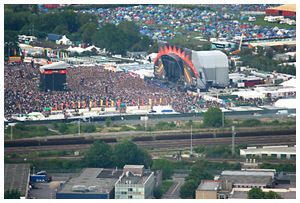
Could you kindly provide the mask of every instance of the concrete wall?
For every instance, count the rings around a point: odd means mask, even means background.
[[[196,199],[217,199],[217,191],[205,191],[201,190],[203,191],[196,190]]]

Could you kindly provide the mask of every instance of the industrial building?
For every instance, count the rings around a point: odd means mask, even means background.
[[[291,147],[285,146],[265,146],[261,148],[253,147],[247,147],[247,149],[240,149],[240,155],[248,158],[257,156],[260,157],[272,157],[280,159],[291,159],[296,160],[296,146]]]
[[[29,186],[30,180],[30,164],[5,164],[4,167],[4,192],[10,190],[17,190],[21,193],[20,199],[24,199],[28,197]]]
[[[108,169],[98,168],[85,168],[79,177],[72,178],[68,181],[60,188],[56,194],[56,199],[114,199],[114,190],[115,184],[123,173],[123,170]]]
[[[155,181],[154,172],[148,171],[150,170],[145,170],[143,165],[125,165],[123,170],[123,174],[116,183],[115,186],[115,199],[147,199],[152,197],[153,195],[153,190],[155,186]]]
[[[229,198],[229,194],[232,189],[232,183],[228,182],[229,181],[211,180],[202,180],[198,187],[196,191],[196,196],[195,194],[196,199],[227,199]]]
[[[248,170],[234,171],[222,171],[221,175],[218,178],[218,180],[227,181],[232,183],[234,189],[235,188],[272,188],[274,185],[274,177],[276,172],[275,170],[259,169],[246,169]]]

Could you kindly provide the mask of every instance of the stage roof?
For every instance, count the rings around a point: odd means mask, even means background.
[[[67,69],[69,66],[69,64],[65,62],[61,61],[57,62],[55,62],[51,64],[45,65],[40,67],[40,71],[48,70],[52,70],[59,69],[57,70],[63,69]]]

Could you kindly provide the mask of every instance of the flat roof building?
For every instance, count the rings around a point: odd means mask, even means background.
[[[273,187],[274,182],[274,178],[276,171],[274,170],[270,170],[250,169],[246,169],[248,170],[234,171],[223,171],[220,176],[219,179],[225,181],[232,182],[234,188],[268,188]]]
[[[30,178],[30,164],[5,164],[4,169],[4,193],[8,190],[18,190],[21,194],[20,198],[23,199],[28,197],[28,193]]]
[[[196,199],[228,199],[230,191],[232,190],[232,183],[227,181],[213,180],[202,180],[196,191]]]
[[[66,182],[58,192],[57,191],[56,198],[59,199],[114,199],[114,188],[116,183],[123,172],[122,170],[109,169],[97,168],[85,168],[79,177],[73,178]]]
[[[115,199],[147,199],[152,197],[153,195],[153,191],[155,184],[155,180],[154,173],[149,170],[144,170],[144,166],[140,165],[125,165],[123,170],[123,174],[116,183],[115,186]]]

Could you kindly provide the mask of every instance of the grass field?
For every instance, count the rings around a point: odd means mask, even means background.
[[[281,29],[297,28],[296,27],[296,26],[284,24],[276,23],[272,23],[265,21],[264,22],[264,18],[265,16],[263,15],[261,16],[256,16],[256,21],[254,22],[249,22],[249,23],[262,26],[277,27]],[[238,20],[241,22],[248,22],[248,20]]]

